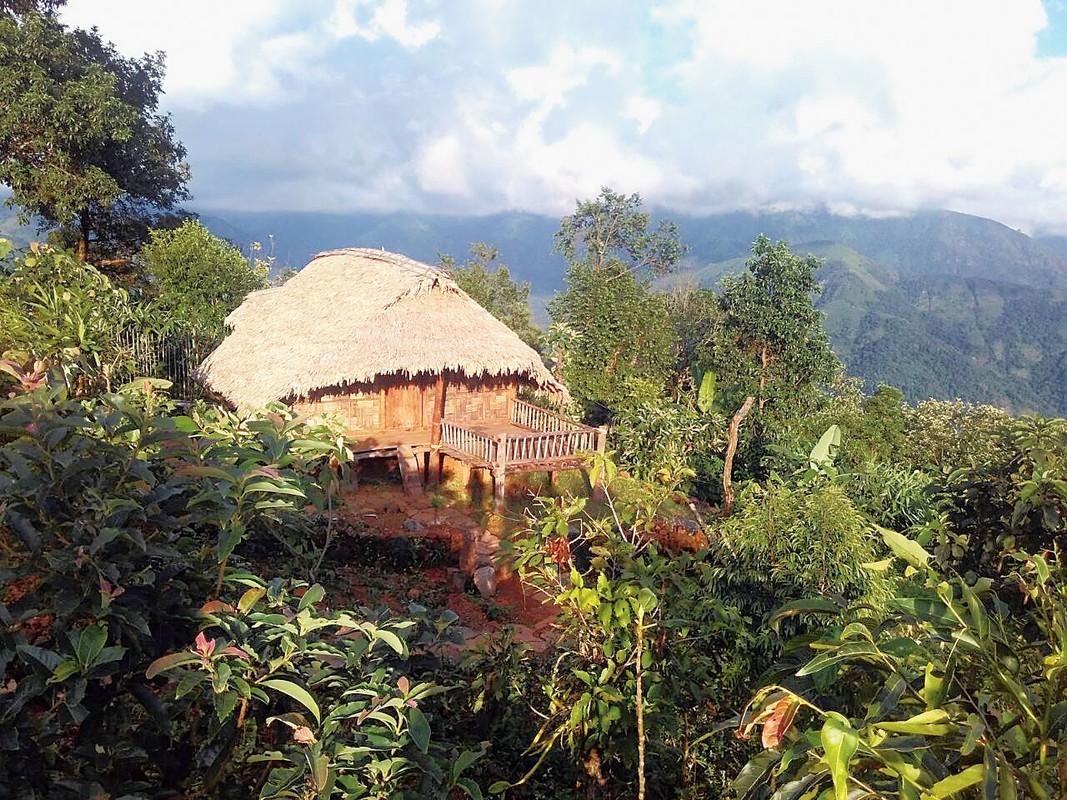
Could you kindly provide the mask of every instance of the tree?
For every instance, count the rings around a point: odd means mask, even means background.
[[[250,266],[239,249],[224,240],[214,236],[198,221],[186,220],[179,228],[172,230],[155,230],[150,232],[150,240],[142,249],[140,254],[151,284],[158,293],[158,302],[161,308],[186,321],[193,327],[214,338],[223,335],[225,317],[238,306],[249,292],[266,286],[266,270],[258,264]]]
[[[508,267],[498,260],[500,252],[494,247],[484,243],[471,243],[470,256],[461,266],[457,266],[454,258],[444,254],[440,256],[441,266],[449,272],[461,289],[517,334],[524,342],[537,349],[543,336],[542,332],[533,322],[529,302],[530,286],[529,282],[517,283],[511,276]]]
[[[821,323],[821,313],[814,306],[814,296],[821,291],[814,274],[821,264],[814,256],[798,257],[783,240],[774,244],[763,234],[754,243],[745,275],[725,278],[719,298],[718,325],[713,348],[715,365],[721,386],[732,388],[739,408],[730,424],[723,480],[725,512],[732,507],[731,471],[741,423],[754,406],[758,410],[760,438],[774,420],[788,419],[813,408],[821,385],[830,382],[840,368]]]
[[[624,268],[636,273],[645,272],[654,277],[666,275],[674,270],[686,249],[679,241],[675,223],[663,220],[655,231],[649,231],[650,218],[648,213],[642,211],[642,201],[639,194],[621,195],[604,186],[595,201],[579,201],[574,214],[563,219],[556,235],[556,248],[572,265],[581,263],[594,273]]]
[[[62,237],[75,243],[80,261],[89,258],[92,244],[95,258],[125,255],[145,238],[150,227],[188,195],[185,186],[189,176],[184,147],[175,140],[169,116],[157,113],[164,71],[163,53],[149,54],[129,60],[121,56],[93,30],[67,29],[51,14],[28,9],[21,13],[0,13],[0,180],[12,189],[8,204],[20,206],[22,222],[38,216],[45,226],[60,226]]]
[[[651,290],[647,276],[665,274],[673,270],[684,251],[674,224],[663,221],[655,231],[649,231],[650,216],[641,210],[641,198],[636,194],[625,197],[605,187],[596,201],[579,202],[574,214],[563,219],[556,237],[556,249],[568,259],[567,290],[554,298],[549,307],[554,342],[559,358],[557,368],[576,400],[584,405],[587,418],[599,421],[609,417],[613,407],[661,396],[667,384],[674,361],[674,334],[664,298]]]
[[[814,275],[822,264],[813,256],[799,257],[790,250],[787,241],[772,242],[762,234],[752,246],[752,256],[747,263],[747,274],[724,279],[719,297],[719,330],[716,339],[715,356],[722,385],[734,385],[743,395],[754,394],[760,411],[773,407],[785,416],[817,395],[819,386],[832,380],[840,366],[821,323],[822,314],[814,307],[814,297],[821,291]]]

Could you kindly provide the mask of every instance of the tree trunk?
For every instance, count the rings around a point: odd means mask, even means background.
[[[442,461],[441,450],[442,424],[445,402],[446,384],[443,371],[437,377],[434,392],[434,401],[431,428],[431,448],[429,456],[429,483],[435,486],[440,483]]]
[[[723,480],[723,493],[724,499],[721,511],[723,516],[728,516],[732,511],[734,500],[734,495],[732,485],[732,473],[733,463],[737,450],[740,425],[750,411],[755,401],[755,396],[749,394],[742,405],[732,417],[728,427],[728,443],[724,457]]]
[[[88,248],[90,228],[90,223],[89,216],[87,211],[83,211],[80,215],[79,220],[79,238],[77,246],[77,258],[79,262],[84,263],[88,260]]]

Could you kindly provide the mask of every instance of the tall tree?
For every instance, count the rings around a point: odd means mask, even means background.
[[[800,257],[791,251],[787,242],[773,243],[762,234],[753,245],[745,274],[724,278],[719,296],[718,325],[715,346],[715,358],[721,386],[735,386],[739,394],[753,394],[759,410],[790,414],[818,396],[820,384],[829,384],[840,366],[822,326],[822,313],[815,308],[814,299],[820,290],[815,274],[822,264],[813,256]]]
[[[185,187],[189,176],[184,147],[176,141],[169,116],[157,112],[165,65],[162,52],[126,60],[95,30],[67,29],[52,15],[29,8],[20,13],[0,13],[0,180],[13,190],[7,202],[20,207],[23,222],[36,215],[48,227],[58,226],[65,237],[75,242],[79,259],[107,257],[130,254],[145,237],[150,227],[188,195]]]
[[[773,243],[763,234],[754,242],[745,274],[724,279],[720,296],[713,353],[720,385],[733,391],[737,410],[730,424],[723,485],[727,513],[732,503],[731,472],[741,423],[753,408],[757,409],[758,435],[761,439],[776,417],[779,421],[813,406],[820,396],[820,386],[830,383],[840,366],[821,323],[822,314],[814,307],[814,297],[821,291],[814,275],[821,265],[816,257],[795,255],[784,241]]]
[[[442,254],[440,258],[442,267],[449,271],[461,289],[515,332],[523,341],[537,349],[543,336],[542,332],[533,322],[529,301],[530,285],[527,281],[520,284],[513,279],[507,266],[499,260],[499,252],[496,247],[483,243],[471,243],[469,258],[459,267],[450,255]]]
[[[571,265],[582,264],[591,272],[627,270],[637,274],[646,274],[656,277],[666,275],[675,269],[687,248],[679,242],[676,224],[663,219],[655,230],[649,230],[650,215],[642,210],[640,194],[622,195],[604,186],[598,198],[592,201],[579,201],[574,214],[564,218],[555,237],[557,249]]]
[[[648,278],[673,271],[685,250],[672,223],[664,221],[652,231],[639,194],[624,196],[605,187],[595,201],[578,202],[574,215],[562,219],[555,246],[569,261],[566,291],[556,296],[549,305],[553,339],[559,359],[558,369],[575,399],[584,406],[587,418],[597,422],[610,417],[612,410],[628,403],[662,395],[670,376],[674,357],[673,329],[663,296],[652,292]]]

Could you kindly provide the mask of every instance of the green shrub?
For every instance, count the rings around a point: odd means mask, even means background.
[[[23,373],[8,365],[28,391],[0,403],[0,586],[0,683],[13,689],[0,693],[0,785],[28,787],[46,798],[66,786],[91,796],[152,793],[179,784],[202,766],[190,760],[183,741],[183,723],[144,679],[147,665],[163,653],[192,641],[200,606],[217,591],[227,555],[248,535],[274,525],[287,530],[306,518],[305,503],[324,504],[325,493],[317,489],[338,452],[337,439],[280,418],[239,418],[204,409],[191,416],[179,416],[151,385],[90,400],[71,400],[63,383]]]
[[[734,786],[737,798],[766,797],[777,788],[776,797],[984,798],[1067,797],[1067,573],[1061,552],[1050,561],[1038,555],[1019,555],[999,597],[988,578],[976,584],[933,570],[929,553],[898,534],[887,534],[887,540],[922,581],[908,596],[894,599],[888,619],[876,624],[859,608],[847,625],[829,624],[818,639],[806,642],[813,656],[787,679],[759,690],[741,722],[744,735],[761,723],[763,751],[740,772]],[[1013,614],[1004,600],[1017,592],[1031,606],[1025,615]]]

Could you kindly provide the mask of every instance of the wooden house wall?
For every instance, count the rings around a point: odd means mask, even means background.
[[[515,381],[509,382],[468,381],[448,384],[446,389],[444,418],[460,423],[475,423],[508,419],[508,400],[517,396],[517,385]],[[428,418],[432,420],[433,397],[429,397]]]
[[[435,377],[429,376],[416,381],[384,380],[377,384],[353,386],[341,391],[325,391],[293,404],[294,410],[303,415],[331,414],[343,419],[347,428],[354,432],[369,432],[400,429],[429,431],[433,420]],[[445,418],[459,422],[481,422],[507,419],[509,399],[517,396],[518,381],[463,379],[454,379],[446,384]]]

